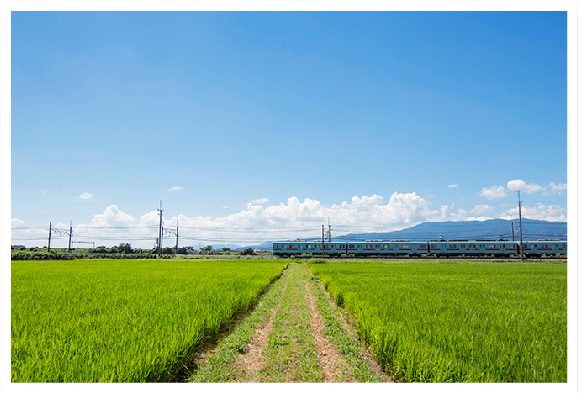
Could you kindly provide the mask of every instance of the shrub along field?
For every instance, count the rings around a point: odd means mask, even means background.
[[[319,277],[332,297],[350,311],[356,320],[359,336],[372,347],[382,365],[401,381],[440,382],[567,382],[567,272],[565,263],[504,263],[451,261],[443,262],[374,262],[314,264],[308,266],[312,274]]]
[[[12,332],[11,336],[12,382],[120,382],[169,381],[193,356],[199,342],[205,336],[216,337],[219,328],[230,321],[233,314],[248,309],[255,300],[286,267],[286,263],[250,260],[226,261],[77,260],[73,261],[12,261]]]

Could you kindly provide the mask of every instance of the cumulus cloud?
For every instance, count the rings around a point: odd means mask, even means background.
[[[230,206],[224,206],[221,208],[226,209],[230,208],[228,207]]]
[[[120,210],[117,205],[114,204],[107,207],[102,214],[96,214],[93,218],[90,224],[83,224],[87,227],[93,226],[98,227],[114,227],[122,225],[126,225],[134,223],[137,220],[133,217]]]
[[[333,237],[350,233],[386,232],[410,227],[425,221],[481,221],[498,217],[493,206],[482,204],[475,206],[470,212],[452,205],[443,205],[437,210],[432,210],[427,200],[415,193],[403,193],[395,192],[387,198],[377,195],[354,197],[338,204],[324,205],[321,201],[311,198],[300,200],[294,196],[281,203],[268,206],[250,205],[245,209],[220,217],[209,217],[205,216],[189,217],[182,214],[173,217],[163,216],[163,227],[170,230],[179,225],[179,245],[192,245],[196,248],[200,243],[216,245],[234,243],[241,246],[258,244],[268,240],[289,240],[297,238],[320,238],[322,224],[327,224],[327,218],[331,219]],[[94,216],[91,222],[74,226],[73,239],[93,241],[100,245],[112,246],[122,242],[131,243],[133,247],[154,248],[159,228],[159,212],[154,210],[135,217],[123,211],[116,205],[110,205],[101,213]],[[546,206],[541,204],[536,207],[523,206],[523,217],[553,221],[566,221],[566,210],[558,206]],[[163,246],[174,247],[176,239],[168,230],[164,235]],[[502,218],[518,217],[517,206],[500,214]],[[52,227],[68,229],[70,223],[58,223]],[[11,226],[21,226],[25,222],[14,218]],[[46,235],[46,229],[41,229],[37,234]]]
[[[174,186],[170,188],[169,187],[168,191],[174,191],[183,190],[183,187]]]
[[[522,218],[550,221],[560,221],[567,222],[567,213],[566,209],[556,205],[552,206],[547,206],[540,203],[537,207],[522,206]],[[509,219],[511,217],[517,217],[519,213],[518,206],[501,213],[501,218],[505,219]]]
[[[80,199],[87,200],[93,197],[93,194],[87,193],[89,192],[85,192],[81,195],[77,197]]]
[[[17,218],[12,218],[11,221],[11,228],[18,227],[22,226],[22,225],[26,222]]]
[[[429,208],[426,200],[414,193],[394,193],[386,202],[382,196],[376,195],[359,197],[355,196],[349,201],[326,206],[316,199],[306,198],[301,202],[297,197],[289,197],[286,202],[266,207],[258,205],[248,205],[247,209],[224,217],[186,217],[182,215],[165,220],[167,226],[175,226],[177,218],[180,227],[188,227],[186,230],[194,239],[208,241],[216,236],[226,242],[230,239],[238,243],[243,238],[257,241],[311,237],[319,237],[322,225],[330,217],[334,235],[353,232],[382,231],[401,229],[424,221],[434,214]],[[344,228],[349,225],[354,228]]]
[[[474,207],[470,212],[478,215],[493,211],[494,209],[495,211],[495,206],[491,206],[483,204],[482,204]]]
[[[504,197],[507,196],[504,186],[500,186],[494,185],[486,189],[485,186],[478,195],[486,197],[488,199],[499,199]]]
[[[538,192],[536,191],[541,191],[546,190],[546,187],[541,186],[536,184],[528,184],[524,181],[520,179],[516,179],[518,180],[512,180],[507,183],[507,188],[512,191],[519,191],[532,194]]]
[[[558,183],[557,185],[553,182],[552,182],[548,185],[551,187],[552,193],[558,193],[559,195],[563,193],[563,191],[566,191],[567,189],[567,184],[565,183]]]
[[[322,224],[327,224],[327,218],[331,219],[333,236],[351,233],[384,232],[402,229],[427,221],[481,221],[489,219],[495,207],[481,204],[469,211],[450,205],[442,205],[439,210],[431,210],[426,199],[414,193],[403,193],[395,192],[387,198],[378,195],[355,197],[337,204],[325,205],[312,197],[301,200],[294,196],[281,203],[269,206],[251,205],[240,211],[221,217],[209,217],[205,216],[189,217],[182,214],[174,217],[163,217],[163,228],[170,229],[179,226],[179,244],[186,245],[235,243],[241,246],[258,244],[268,240],[288,240],[298,238],[319,238]],[[74,234],[109,245],[125,242],[131,243],[135,247],[152,248],[158,235],[159,215],[158,211],[150,211],[136,218],[124,212],[115,205],[109,205],[102,214],[95,215],[90,224],[80,224]],[[556,207],[549,208],[541,206],[533,210],[526,210],[524,217],[547,217],[551,220],[565,219],[565,212]],[[165,232],[163,243],[166,247],[173,247],[176,240],[169,232]]]
[[[459,208],[457,210],[454,210],[454,204],[450,205],[451,206],[443,205],[441,206],[439,211],[433,211],[432,217],[426,221],[433,222],[456,221],[483,221],[495,218],[496,217],[482,216],[471,216],[471,213],[478,214],[489,212],[494,210],[496,208],[486,205],[480,205],[476,206],[473,210],[469,212],[463,209]]]
[[[454,205],[453,203],[451,206],[443,205],[441,206],[439,211],[433,211],[431,216],[427,221],[433,222],[454,221],[459,221],[467,219],[467,211],[460,209],[456,212],[453,211]]]
[[[250,209],[252,205],[260,205],[265,203],[269,201],[269,199],[267,198],[258,198],[260,199],[256,199],[248,203],[247,204],[247,209]]]
[[[449,188],[455,188],[459,186],[456,184],[452,185],[448,185]]]

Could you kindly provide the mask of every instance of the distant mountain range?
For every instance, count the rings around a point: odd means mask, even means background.
[[[492,219],[485,221],[458,221],[436,222],[425,222],[403,230],[381,233],[353,233],[346,235],[332,237],[332,241],[397,240],[416,241],[443,240],[512,240],[512,223],[513,223],[515,240],[519,242],[519,220]],[[566,240],[567,234],[567,222],[555,222],[527,219],[522,219],[522,232],[523,240],[554,239]],[[266,251],[272,249],[273,242],[269,241],[251,247],[256,250]],[[319,238],[300,239],[304,241],[321,241]],[[247,248],[231,245],[230,249],[240,249]],[[279,241],[291,241],[295,239],[279,239]]]

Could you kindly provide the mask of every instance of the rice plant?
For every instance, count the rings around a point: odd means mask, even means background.
[[[311,272],[319,277],[333,298],[351,312],[356,319],[359,336],[371,346],[381,364],[399,380],[426,382],[567,382],[567,280],[565,263],[501,263],[431,262],[379,262],[340,264],[317,264],[308,266]]]
[[[275,262],[249,261],[186,261],[78,260],[48,262],[18,261],[12,262],[12,309],[11,334],[12,382],[124,382],[169,381],[193,356],[201,339],[216,337],[220,327],[228,323],[234,313],[246,310],[274,279],[281,274],[286,264]]]

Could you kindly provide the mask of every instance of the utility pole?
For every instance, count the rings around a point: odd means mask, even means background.
[[[71,250],[71,246],[72,230],[72,220],[70,224],[69,239],[68,252],[72,251]]]
[[[520,233],[520,248],[521,258],[522,262],[524,260],[523,251],[523,244],[522,227],[522,223],[521,206],[520,195],[520,191],[518,190],[519,209],[519,213]]]
[[[50,252],[51,242],[51,232],[52,234],[51,221],[50,223],[49,230],[48,247],[48,252]]]
[[[515,241],[514,226],[513,220],[511,223],[512,229],[512,240]]]
[[[177,219],[176,235],[176,244],[175,248],[176,248],[175,252],[175,256],[178,252],[178,221]]]
[[[329,243],[331,243],[331,231],[330,218],[328,218],[328,235]]]
[[[324,243],[325,237],[324,226],[322,223],[322,256],[324,259]]]
[[[160,202],[160,208],[158,209],[160,217],[159,226],[159,230],[158,247],[157,254],[160,256],[158,257],[162,256],[162,199]]]

